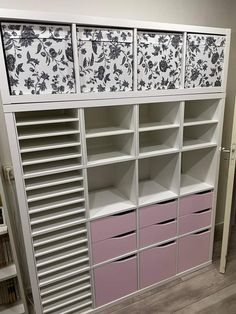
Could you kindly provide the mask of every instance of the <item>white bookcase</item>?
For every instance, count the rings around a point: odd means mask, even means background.
[[[0,65],[2,69],[0,86],[15,176],[20,213],[35,308],[37,314],[76,313],[94,312],[119,299],[129,296],[210,264],[212,259],[215,210],[230,38],[230,30],[192,26],[65,16],[1,10],[3,37],[0,43]],[[8,58],[12,48],[3,36],[14,38],[14,28],[20,39],[22,25],[31,28],[36,35],[35,42],[30,49],[30,63],[39,57],[39,68],[36,73],[38,84],[21,76],[29,72],[28,64],[23,64],[25,72],[17,71],[5,64],[4,58]],[[38,43],[41,35],[55,51],[50,50],[56,60],[56,48],[68,59],[66,71],[54,80],[59,67],[48,66],[48,76],[43,75],[45,86],[37,75],[46,69],[44,54],[38,55],[42,48]],[[191,79],[191,67],[196,68],[201,57],[213,70],[220,65],[218,76],[200,73],[205,80]],[[58,48],[47,32],[55,32],[63,42],[64,48]],[[202,54],[192,55],[192,45],[201,42]],[[210,56],[212,51],[221,52],[221,57],[212,65]],[[160,46],[163,36],[168,39],[169,47]],[[178,68],[172,77],[171,70],[174,65]],[[101,52],[101,38],[104,43],[105,51]],[[209,45],[214,45],[208,54],[203,53],[209,49]],[[156,49],[153,55],[145,49]],[[13,78],[8,87],[8,78],[11,74]],[[109,47],[117,48],[108,53]],[[147,73],[156,66],[154,73]],[[161,48],[163,55],[157,53]]]

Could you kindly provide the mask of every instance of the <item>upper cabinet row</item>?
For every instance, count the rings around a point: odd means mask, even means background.
[[[176,33],[138,30],[136,34],[133,30],[124,29],[76,27],[76,38],[72,38],[71,26],[62,25],[5,23],[1,24],[3,45],[10,91],[10,95],[37,94],[84,93],[119,92],[156,90],[169,89],[212,87],[221,87],[223,83],[223,77],[226,36],[210,34]]]

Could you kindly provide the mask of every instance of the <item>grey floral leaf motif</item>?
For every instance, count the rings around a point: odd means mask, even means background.
[[[175,89],[180,87],[180,81],[182,58],[182,52],[183,38],[182,34],[176,34],[152,32],[138,32],[138,90],[161,89]]]
[[[132,90],[133,70],[133,34],[128,30],[93,28],[93,29],[78,27],[77,32],[79,62],[80,84],[82,93],[83,92],[127,91]]]
[[[185,88],[208,87],[218,87],[222,86],[222,80],[224,60],[225,36],[212,35],[192,34],[188,34],[187,39],[187,46],[186,65]]]
[[[62,26],[12,23],[1,23],[4,47],[6,58],[6,64],[9,75],[9,82],[11,94],[16,95],[30,94],[67,93],[71,93],[75,92],[74,66],[71,38],[71,31],[69,26]]]

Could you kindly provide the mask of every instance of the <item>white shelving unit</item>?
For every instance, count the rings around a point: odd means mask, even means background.
[[[0,237],[8,235],[9,237],[12,255],[13,257],[13,263],[6,266],[0,268],[0,283],[4,283],[8,280],[15,278],[16,279],[15,283],[18,287],[17,288],[19,292],[19,299],[11,304],[4,304],[0,305],[0,314],[28,314],[28,308],[24,289],[21,274],[16,251],[13,234],[6,203],[4,185],[2,177],[2,173],[0,173],[0,206],[3,208],[6,226],[0,228]]]
[[[59,25],[69,34],[62,46],[72,47],[73,57],[68,71],[76,74],[71,79],[72,88],[68,92],[68,84],[59,88],[60,93],[51,93],[53,84],[49,84],[47,89],[38,94],[23,87],[18,94],[10,93],[16,87],[7,85],[9,72],[4,61],[4,54],[11,53],[5,49],[7,43],[0,38],[0,61],[1,73],[0,86],[13,164],[22,226],[36,314],[55,314],[86,313],[117,299],[141,290],[142,257],[167,252],[171,262],[176,261],[168,276],[168,280],[182,275],[180,264],[180,243],[189,242],[188,247],[202,247],[206,244],[203,261],[185,268],[189,272],[209,264],[211,260],[218,173],[229,50],[230,30],[222,29],[132,21],[127,21],[68,16],[47,15],[15,11],[11,12],[1,10],[0,15],[3,19],[23,24],[29,22],[40,24]],[[224,51],[225,57],[221,63],[223,70],[215,85],[209,77],[210,86],[196,86],[187,81],[189,54],[188,45],[192,35],[204,41],[208,35],[221,44],[220,51]],[[176,83],[169,80],[168,74],[175,63],[167,65],[165,74],[155,78],[147,73],[140,78],[141,69],[147,72],[151,69],[147,62],[159,64],[161,60],[152,55],[146,60],[139,55],[147,48],[141,46],[148,35],[148,47],[164,34],[172,45],[179,63]],[[213,197],[212,202],[207,203],[208,226],[199,227],[186,234],[180,234],[180,202],[189,196],[197,199],[200,194],[206,201]],[[153,216],[147,217],[153,224],[149,230],[171,228],[172,234],[168,239],[156,240],[149,246],[141,246],[141,215],[162,206],[167,207],[165,220],[154,222]],[[106,40],[105,45],[108,49],[114,34],[116,44],[122,46],[120,58],[104,56],[93,59],[99,48],[101,33]],[[116,249],[120,252],[100,264],[94,264],[94,256],[108,251],[109,253]],[[123,285],[108,281],[117,276],[123,281],[124,293],[111,294]],[[163,49],[163,56],[171,60],[169,49]],[[108,286],[107,294],[112,298],[100,298]],[[154,284],[161,284],[166,281],[160,276]],[[71,59],[66,49],[65,58]],[[96,230],[101,239],[95,238]],[[99,279],[102,284],[98,290]],[[82,51],[83,44],[87,48]]]

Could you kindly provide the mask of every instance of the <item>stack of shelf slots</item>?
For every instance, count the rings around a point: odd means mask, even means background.
[[[13,313],[27,313],[26,304],[23,305],[22,296],[24,300],[24,292],[20,290],[18,280],[19,275],[17,271],[12,252],[12,244],[9,237],[8,230],[5,219],[2,220],[2,224],[0,236],[0,313],[4,314]],[[5,214],[3,215],[4,208],[2,202],[2,197],[0,194],[0,206],[2,213],[3,217],[4,218]]]
[[[83,168],[79,111],[71,109],[48,110],[37,112],[17,113],[16,122],[24,179],[33,243],[40,295],[44,313],[54,313],[59,311],[65,313],[85,311],[91,309],[91,289],[89,267],[88,244],[85,206],[84,183],[84,172]]]

